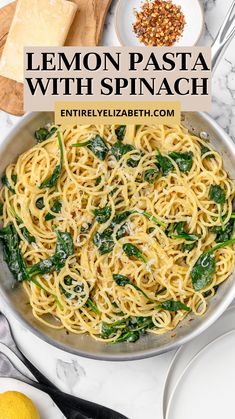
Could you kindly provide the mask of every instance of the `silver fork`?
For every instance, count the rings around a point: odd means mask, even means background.
[[[5,351],[6,347],[4,348],[2,347],[6,345],[3,345],[1,343],[0,348],[0,376],[2,377],[18,379],[18,380],[31,384],[31,380],[20,372],[10,360],[6,354]],[[11,352],[11,350],[8,351]],[[4,352],[1,351],[3,350]]]
[[[8,357],[12,362],[15,368],[21,372],[27,379],[27,377],[31,380],[37,380],[36,378],[24,364],[24,356],[18,348],[14,340],[8,321],[4,315],[0,311],[0,351]]]

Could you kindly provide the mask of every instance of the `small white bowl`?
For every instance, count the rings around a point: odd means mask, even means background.
[[[196,45],[200,38],[204,25],[204,16],[201,4],[199,0],[173,0],[173,3],[181,7],[181,9],[185,17],[186,24],[182,35],[178,41],[173,46],[191,46]],[[135,21],[134,10],[140,10],[141,6],[145,0],[119,0],[116,8],[115,21],[115,28],[120,44],[124,46],[144,46],[144,44],[139,41],[134,32],[132,26]]]

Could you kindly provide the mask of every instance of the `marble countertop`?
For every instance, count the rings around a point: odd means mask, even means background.
[[[121,412],[131,419],[162,419],[162,397],[166,373],[173,355],[172,352],[151,359],[121,363],[96,361],[74,356],[57,349],[38,339],[28,331],[20,326],[14,318],[10,318],[15,337],[19,345],[28,358],[61,389],[83,398],[103,404]],[[235,138],[235,79],[235,67],[234,40],[218,67],[213,80],[213,100],[211,114],[214,119],[228,132],[230,136]],[[206,0],[202,1],[205,12],[205,30],[199,44],[210,46],[223,20],[232,0]],[[114,28],[114,12],[117,0],[114,0],[108,16],[103,39],[103,45],[119,45]],[[6,135],[19,119],[1,112],[0,114],[1,140]],[[8,3],[8,0],[0,0],[0,8]],[[48,412],[48,419],[51,417]]]

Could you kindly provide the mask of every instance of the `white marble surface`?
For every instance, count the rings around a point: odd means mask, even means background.
[[[139,361],[117,363],[111,362],[100,362],[78,357],[65,353],[50,346],[37,338],[19,325],[15,319],[11,318],[11,322],[17,342],[29,359],[61,389],[87,399],[106,405],[123,413],[131,419],[162,419],[161,403],[165,377],[173,352],[150,359]],[[211,114],[230,135],[235,138],[235,82],[235,39],[231,44],[217,70],[213,82],[213,104]],[[202,1],[205,12],[205,32],[199,44],[203,45],[210,45],[220,26],[230,5],[233,0],[206,0]],[[103,45],[119,45],[114,28],[114,9],[118,0],[114,0],[110,11],[105,28],[103,40]],[[0,118],[1,140],[7,134],[13,125],[17,122],[18,118],[0,112]],[[1,7],[10,1],[0,0]]]

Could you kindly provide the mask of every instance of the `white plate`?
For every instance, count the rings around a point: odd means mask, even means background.
[[[202,8],[199,0],[173,0],[173,3],[180,6],[185,16],[186,24],[182,36],[174,46],[191,46],[197,43],[202,33],[204,22],[204,17]],[[135,20],[134,10],[139,10],[144,0],[119,0],[116,10],[115,23],[116,32],[121,45],[132,46],[139,46],[144,44],[140,43],[133,31],[132,26]]]
[[[15,379],[9,378],[4,378],[0,377],[0,393],[8,391],[17,391],[21,392],[30,398],[38,409],[40,415],[40,419],[65,419],[64,416],[55,405],[49,396],[43,392],[27,384]]]
[[[209,344],[194,357],[187,367],[178,381],[172,394],[167,408],[166,419],[196,419],[200,418],[202,419],[211,418],[215,419],[230,418],[234,408],[235,369],[235,358],[234,354],[235,340],[235,329],[219,337]]]
[[[167,417],[166,416],[166,412],[169,401],[177,382],[185,369],[194,356],[207,345],[214,340],[220,336],[226,333],[235,329],[235,305],[233,305],[207,330],[195,339],[191,341],[187,344],[179,348],[176,353],[169,367],[166,379],[164,388],[163,403],[163,418]]]

